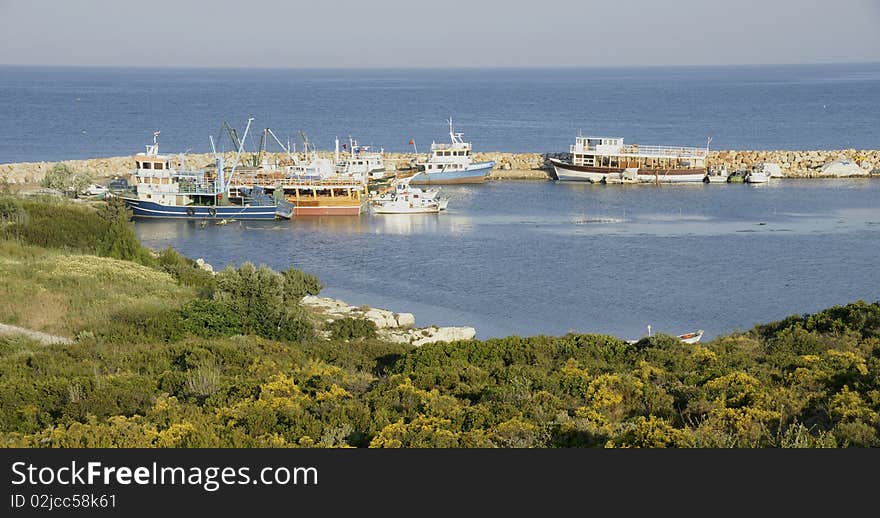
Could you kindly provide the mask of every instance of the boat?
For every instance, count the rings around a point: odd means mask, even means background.
[[[680,335],[678,335],[679,340],[686,344],[695,344],[699,342],[704,334],[704,330],[697,330],[697,331]]]
[[[410,185],[412,177],[395,180],[394,190],[387,192],[383,192],[374,197],[371,203],[371,211],[376,214],[405,214],[428,213],[438,213],[446,208],[448,204],[448,199],[439,195],[439,189],[423,190]]]
[[[412,184],[471,184],[484,182],[495,165],[495,161],[473,162],[471,143],[464,141],[463,134],[455,132],[452,119],[448,119],[450,142],[446,143],[431,142],[431,154],[425,161],[416,163],[418,170],[412,177]]]
[[[677,335],[677,337],[682,343],[689,344],[695,344],[699,342],[704,334],[704,330],[698,330],[694,332]],[[653,337],[651,325],[647,325],[647,337]],[[626,342],[630,344],[635,344],[640,340],[634,340],[626,340]]]
[[[704,179],[704,183],[714,184],[718,184],[729,183],[729,178],[731,173],[728,171],[726,167],[719,167],[721,168],[709,169]]]
[[[336,169],[339,174],[359,174],[367,176],[369,181],[379,181],[388,178],[384,160],[384,149],[380,148],[380,151],[372,151],[370,146],[359,145],[357,140],[350,137],[348,144],[342,143],[343,149],[347,154],[340,156],[339,145],[339,138],[336,139],[335,158],[335,165]]]
[[[747,172],[744,178],[744,181],[751,184],[768,183],[770,178],[770,174],[766,171],[762,164],[760,164],[755,166]]]
[[[260,187],[275,199],[280,199],[292,204],[292,215],[297,216],[357,216],[366,211],[368,201],[367,174],[351,171],[341,172],[330,159],[319,157],[316,149],[307,142],[302,157],[276,140],[286,152],[286,157],[274,164],[262,159],[256,168],[246,169],[237,175],[231,186],[232,192],[237,193],[247,188]]]
[[[622,137],[598,137],[578,135],[574,144],[570,146],[570,161],[565,161],[550,157],[556,179],[560,181],[576,181],[598,183],[666,183],[703,182],[707,172],[708,144],[706,148],[657,146],[644,146],[637,144],[625,144]]]
[[[135,169],[132,175],[133,190],[118,195],[138,218],[213,219],[238,219],[243,220],[291,218],[293,205],[263,195],[256,191],[232,193],[230,186],[235,175],[242,148],[238,148],[235,161],[227,173],[223,157],[215,153],[215,167],[211,169],[188,169],[185,162],[185,155],[181,153],[178,164],[171,156],[159,153],[158,138],[160,132],[153,132],[153,144],[147,146],[146,151],[134,155]],[[245,131],[245,137],[251,122],[251,118]]]
[[[746,178],[748,174],[748,170],[744,169],[739,169],[729,174],[727,181],[729,183],[744,183]]]

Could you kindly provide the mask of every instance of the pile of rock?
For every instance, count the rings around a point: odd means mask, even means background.
[[[880,150],[864,150],[849,149],[845,150],[775,151],[715,151],[709,153],[709,162],[711,166],[725,167],[730,171],[735,171],[741,169],[749,169],[758,164],[766,162],[779,164],[784,177],[799,177],[804,178],[830,176],[822,171],[822,167],[833,161],[844,160],[853,162],[863,171],[862,175],[878,174],[880,166]]]
[[[784,177],[822,177],[820,167],[834,160],[849,160],[855,162],[866,174],[880,174],[880,150],[845,150],[729,150],[709,151],[709,166],[725,167],[730,171],[748,169],[762,162],[778,163]],[[496,164],[489,176],[490,179],[548,179],[552,177],[550,158],[568,159],[570,154],[562,152],[542,153],[477,152],[472,156],[476,162],[494,160]],[[116,177],[129,177],[135,165],[131,156],[61,161],[76,172],[89,173],[96,181]],[[35,185],[55,166],[56,162],[32,162],[28,163],[0,164],[0,183],[5,182],[12,185]],[[423,159],[425,154],[385,152],[386,168],[390,170],[407,168],[417,159]],[[214,163],[211,154],[190,154],[185,157],[187,167],[206,167]],[[269,153],[266,157],[270,163],[284,159],[286,155],[279,153]],[[319,156],[323,158],[333,158],[333,151],[320,151]],[[233,153],[226,153],[226,164],[232,163]],[[242,163],[250,163],[249,155],[242,157]],[[176,166],[180,165],[179,155],[175,155]]]
[[[471,327],[444,327],[432,326],[421,328],[415,327],[415,319],[413,313],[398,313],[366,306],[351,306],[342,300],[309,295],[304,297],[301,303],[324,317],[328,323],[341,318],[364,318],[376,323],[379,338],[398,343],[407,343],[418,346],[441,341],[447,342],[472,339],[475,335],[475,329]]]

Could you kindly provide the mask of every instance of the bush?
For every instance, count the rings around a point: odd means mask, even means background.
[[[106,222],[91,208],[70,203],[29,200],[16,201],[7,203],[7,207],[17,204],[26,212],[26,217],[18,217],[19,221],[7,226],[0,231],[4,237],[20,241],[27,244],[48,248],[53,248],[93,254],[97,251],[98,238],[106,232]]]
[[[132,215],[131,211],[121,199],[112,197],[98,210],[98,215],[105,223],[105,230],[98,240],[96,250],[99,255],[118,259],[132,261],[151,266],[154,262],[147,249],[140,244],[130,222]]]
[[[21,201],[10,196],[0,197],[0,224],[9,222],[10,223],[22,223],[27,219],[27,214]]]
[[[346,317],[329,322],[324,328],[331,333],[331,339],[342,340],[348,340],[362,338],[375,338],[377,335],[377,328],[376,323],[368,319]]]
[[[52,189],[74,196],[87,188],[92,181],[91,177],[86,173],[77,173],[66,164],[58,163],[43,178],[40,185],[45,188]]]
[[[290,268],[282,273],[284,280],[284,299],[288,302],[299,302],[305,295],[318,295],[323,287],[318,278],[294,268]]]
[[[184,256],[172,247],[164,249],[159,255],[158,260],[159,267],[164,271],[172,275],[180,284],[197,288],[199,295],[203,298],[210,298],[213,294],[216,284],[213,274],[201,268],[195,261]]]
[[[197,336],[206,337],[230,336],[242,333],[242,322],[239,316],[229,305],[213,300],[199,300],[192,301],[179,310],[180,324],[184,330]]]

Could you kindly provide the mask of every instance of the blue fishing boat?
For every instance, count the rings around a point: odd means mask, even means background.
[[[412,176],[411,184],[466,184],[481,183],[485,181],[495,164],[495,161],[473,162],[471,143],[464,141],[462,133],[455,133],[452,118],[448,119],[450,143],[440,143],[432,142],[431,149],[431,154],[425,162],[418,164],[420,170]]]
[[[148,146],[146,152],[135,154],[134,188],[131,193],[117,193],[137,218],[208,219],[238,219],[245,220],[289,218],[293,215],[293,205],[288,201],[271,197],[258,187],[235,190],[235,196],[230,196],[230,182],[233,178],[250,124],[253,119],[248,119],[248,125],[240,142],[233,165],[227,174],[222,155],[215,153],[215,167],[211,169],[187,169],[184,155],[180,154],[178,166],[173,156],[158,154],[158,130],[153,135],[153,144]]]

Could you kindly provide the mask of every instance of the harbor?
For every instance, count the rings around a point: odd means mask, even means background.
[[[876,251],[880,245],[879,182],[870,178],[782,180],[760,185],[715,186],[696,184],[665,187],[623,188],[576,182],[520,181],[441,187],[450,202],[441,214],[362,214],[358,217],[319,217],[277,221],[241,221],[202,229],[196,222],[148,220],[134,226],[142,243],[153,248],[173,246],[190,257],[202,257],[218,269],[249,256],[276,268],[292,266],[317,275],[327,285],[323,293],[356,306],[363,304],[417,315],[419,320],[442,326],[473,326],[477,337],[595,332],[635,338],[643,335],[647,323],[657,331],[677,334],[696,329],[705,329],[704,342],[717,335],[790,315],[792,306],[808,311],[860,298],[874,299],[874,288],[863,280],[876,277]]]

